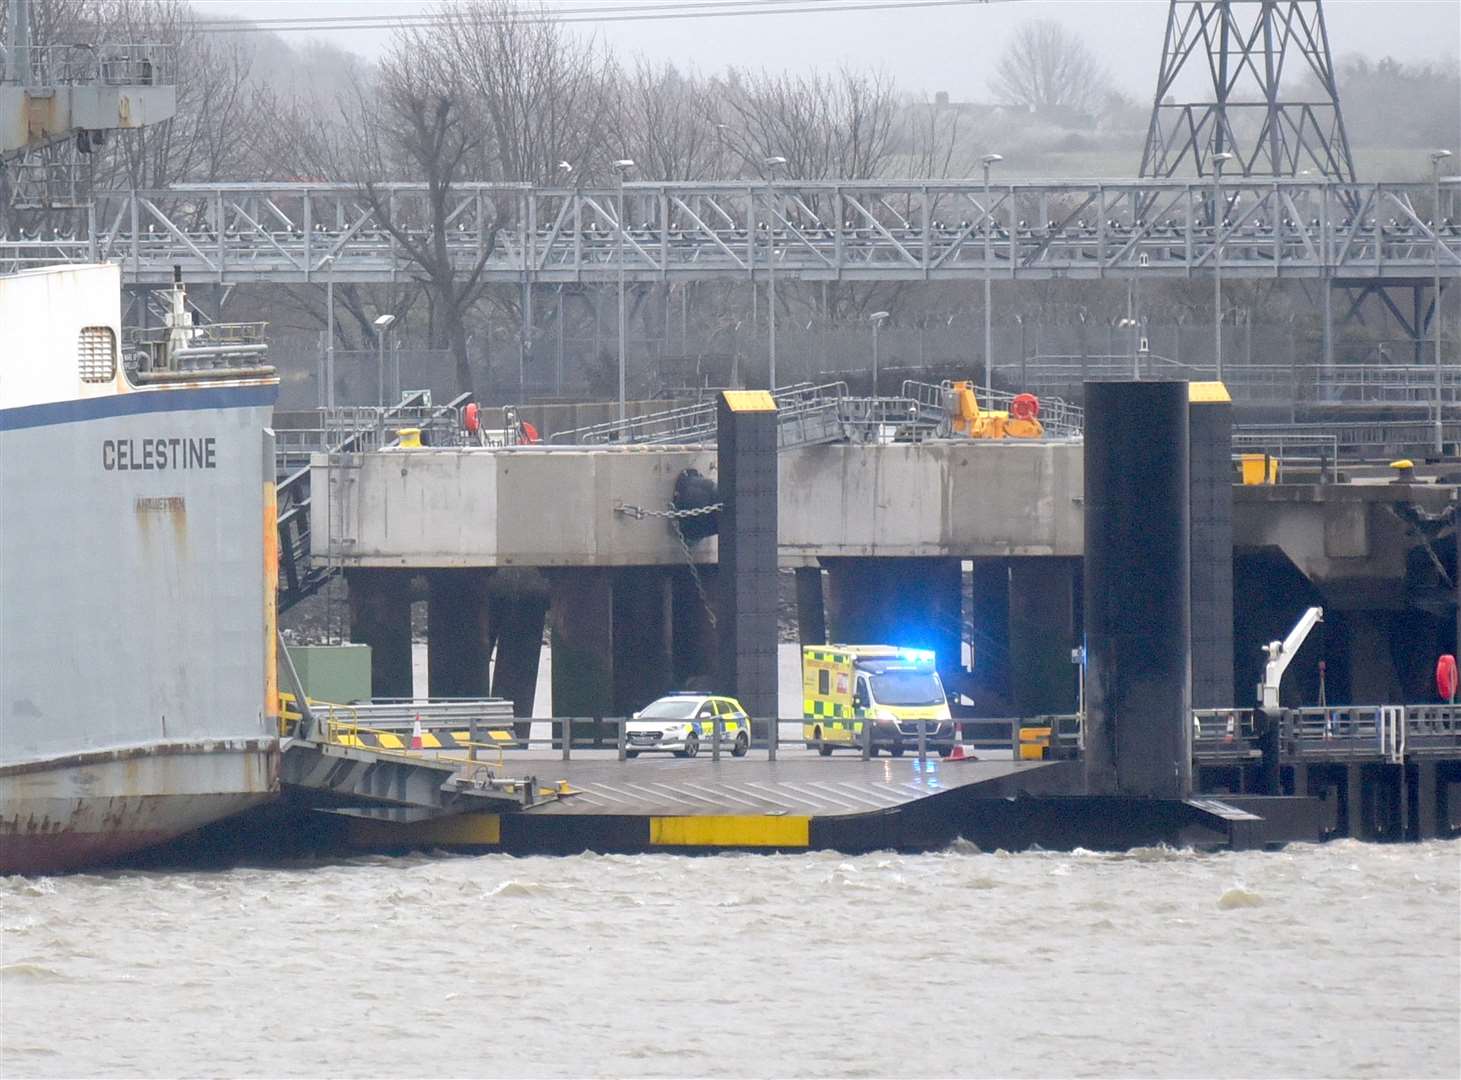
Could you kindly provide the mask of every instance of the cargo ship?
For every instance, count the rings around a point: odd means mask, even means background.
[[[174,284],[160,328],[123,337],[119,267],[104,264],[33,270],[0,277],[0,873],[44,873],[85,867],[157,844],[272,798],[279,785],[274,593],[278,566],[271,413],[278,382],[265,360],[261,325],[194,325],[180,284]]]

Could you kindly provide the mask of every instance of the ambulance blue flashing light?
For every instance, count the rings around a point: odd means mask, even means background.
[[[935,660],[935,652],[932,650],[920,649],[902,649],[901,654],[902,658],[908,661],[918,663],[933,663]]]

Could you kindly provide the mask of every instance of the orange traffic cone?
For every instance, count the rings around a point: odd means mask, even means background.
[[[947,760],[950,761],[958,761],[967,760],[974,761],[978,759],[971,749],[962,742],[957,742],[953,747],[952,752]]]
[[[424,749],[424,744],[422,724],[419,715],[415,719],[413,726],[410,744],[410,750],[420,750]]]

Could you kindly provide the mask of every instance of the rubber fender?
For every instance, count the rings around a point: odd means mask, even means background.
[[[1015,396],[1011,402],[1009,409],[1009,414],[1013,419],[1029,421],[1037,419],[1040,411],[1040,404],[1038,398],[1032,393],[1024,392]]]
[[[717,486],[714,481],[704,476],[696,468],[686,468],[677,477],[674,488],[672,502],[674,509],[681,511],[697,509],[713,505],[719,501]],[[718,511],[706,514],[675,519],[686,542],[692,544],[718,533]]]

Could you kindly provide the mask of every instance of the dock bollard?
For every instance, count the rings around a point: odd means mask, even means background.
[[[871,756],[872,740],[872,724],[869,718],[864,717],[862,721],[861,738],[861,755],[863,760],[870,760]]]
[[[627,719],[622,717],[618,719],[617,738],[617,757],[620,762],[626,761],[627,735]]]
[[[560,739],[562,760],[566,761],[570,760],[571,754],[572,730],[572,718],[563,718],[560,722]]]
[[[918,728],[918,754],[921,768],[926,765],[927,757],[927,721],[920,720]]]
[[[712,760],[717,762],[720,760],[722,735],[724,721],[718,714],[712,718]]]

